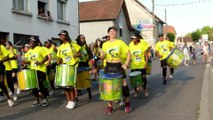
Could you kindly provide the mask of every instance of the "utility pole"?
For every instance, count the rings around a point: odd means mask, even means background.
[[[156,35],[155,32],[156,34],[156,29],[155,16],[154,10],[155,8],[155,0],[152,0],[152,10],[153,16],[152,14],[153,18],[153,40],[156,44],[157,40],[156,39]]]
[[[167,33],[167,9],[165,7],[165,23],[166,23],[165,27],[165,31],[164,31],[166,35]]]

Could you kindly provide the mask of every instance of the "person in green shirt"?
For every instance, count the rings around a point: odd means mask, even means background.
[[[78,60],[78,59],[81,55],[80,49],[81,47],[72,41],[71,40],[67,31],[65,30],[61,30],[59,34],[58,34],[60,39],[62,43],[58,48],[57,56],[58,58],[58,62],[56,63],[61,64],[63,64],[75,66],[77,64]],[[74,86],[69,88],[64,88],[64,91],[67,98],[68,102],[66,106],[67,109],[74,109],[75,107],[75,93]]]
[[[38,80],[39,90],[38,88],[34,88],[32,91],[34,96],[36,100],[33,104],[32,107],[36,107],[42,104],[43,108],[44,107],[48,105],[48,102],[47,97],[49,93],[48,89],[44,86],[44,82],[46,79],[46,71],[47,71],[45,63],[48,59],[48,54],[47,52],[43,52],[45,51],[43,47],[38,46],[40,40],[36,37],[31,37],[29,43],[31,49],[25,55],[24,65],[25,64],[30,64],[30,68],[31,70],[35,70],[37,74]],[[40,92],[42,95],[43,100],[41,104],[40,102]]]
[[[160,58],[161,62],[162,71],[163,79],[163,84],[166,85],[167,83],[166,79],[167,73],[167,66],[166,59],[168,55],[169,55],[171,50],[172,50],[173,46],[170,41],[164,39],[164,35],[163,34],[159,34],[159,40],[156,45],[155,47],[156,53],[156,55]]]
[[[10,61],[9,57],[9,53],[6,49],[4,45],[5,42],[0,38],[0,88],[4,94],[7,98],[7,100],[9,107],[10,107],[14,106],[14,102],[10,97],[8,93],[7,87],[6,87],[4,79],[5,73],[5,67],[4,62],[8,61],[9,59]]]
[[[131,58],[131,65],[130,63],[131,68],[131,72],[138,71],[140,71],[141,72],[142,80],[144,84],[141,86],[144,92],[144,96],[147,97],[148,97],[147,84],[146,70],[148,63],[148,46],[145,42],[141,41],[140,36],[141,35],[133,35],[135,36],[131,36],[132,40],[129,45],[130,52],[132,57]],[[134,87],[135,90],[134,97],[137,97],[140,90],[140,87]]]

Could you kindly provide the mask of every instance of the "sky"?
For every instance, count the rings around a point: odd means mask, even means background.
[[[175,27],[178,37],[186,34],[190,32],[196,31],[196,30],[208,25],[209,26],[213,27],[213,0],[155,0],[155,13],[161,20],[166,21],[167,21],[167,24],[172,26]],[[142,4],[146,6],[151,12],[152,10],[152,0],[139,0]],[[176,5],[179,4],[183,4],[188,3],[190,2],[196,2],[195,4],[183,5]],[[170,4],[174,4],[177,6],[171,6],[167,7],[163,6],[158,6],[161,5],[172,5]],[[165,20],[165,8],[166,10],[167,15],[167,20]],[[82,1],[92,1],[90,0],[79,0]],[[201,1],[199,4],[198,1]]]

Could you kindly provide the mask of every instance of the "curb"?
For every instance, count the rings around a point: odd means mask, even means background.
[[[202,85],[201,95],[200,106],[198,120],[212,120],[213,117],[212,112],[213,106],[212,102],[213,96],[213,83],[212,76],[213,78],[212,71],[212,66],[211,62],[209,62],[211,63],[206,64],[204,72],[203,80]],[[210,60],[211,61],[211,58]]]

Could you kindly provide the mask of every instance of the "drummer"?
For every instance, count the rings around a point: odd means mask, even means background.
[[[167,67],[166,58],[170,52],[172,50],[173,46],[169,41],[164,39],[164,35],[163,34],[159,34],[158,37],[159,37],[159,41],[157,43],[155,47],[156,53],[156,55],[160,58],[162,70],[163,80],[163,85],[166,85],[167,83],[166,79],[167,73]]]
[[[43,47],[38,46],[39,40],[37,37],[31,37],[29,43],[31,49],[25,54],[25,57],[24,64],[30,64],[30,69],[35,70],[36,70],[38,79],[39,88],[40,89],[36,88],[32,90],[33,94],[36,99],[37,100],[33,103],[32,107],[36,107],[40,105],[42,105],[44,107],[48,105],[48,101],[47,98],[48,94],[48,90],[45,88],[44,84],[43,84],[46,79],[46,70],[47,72],[46,65],[44,64],[48,59],[48,54],[47,52],[43,52],[45,51]],[[41,94],[43,99],[42,104],[40,101],[40,92]]]
[[[54,79],[55,74],[55,70],[57,62],[57,50],[56,46],[53,46],[52,41],[48,39],[48,40],[44,42],[44,44],[50,54],[51,60],[46,62],[47,68],[47,73],[48,77],[52,90],[50,93],[50,95],[54,94],[55,90]]]
[[[130,99],[129,100],[130,94],[129,89],[127,85],[125,71],[128,67],[130,63],[131,55],[128,47],[122,40],[118,39],[117,38],[117,28],[114,26],[110,27],[109,27],[107,31],[109,35],[110,39],[106,42],[103,45],[100,58],[103,60],[106,59],[106,65],[104,69],[104,73],[117,73],[122,74],[123,83],[122,92],[123,90],[123,95],[125,98],[125,112],[127,113],[131,112]],[[111,114],[113,111],[113,103],[111,100],[108,104],[108,106],[105,112],[105,114]],[[125,57],[125,60],[123,64],[122,61],[124,59]]]
[[[59,34],[58,34],[60,39],[62,42],[62,43],[58,48],[57,56],[58,58],[58,64],[62,64],[73,65],[73,66],[77,64],[77,57],[78,59],[81,55],[80,49],[81,47],[72,41],[71,40],[67,31],[65,30],[61,30]],[[64,88],[64,91],[68,101],[68,105],[67,103],[66,108],[70,109],[74,109],[75,105],[75,96],[74,87],[70,87],[72,88]]]
[[[17,57],[17,53],[16,49],[15,49],[10,41],[7,41],[6,46],[6,47],[9,52],[9,56],[11,60],[8,62],[10,62],[11,70],[12,68],[11,75],[9,78],[11,78],[10,81],[12,81],[12,86],[15,86],[12,88],[15,88],[15,90],[13,94],[13,98],[16,102],[17,98],[17,94],[21,92],[20,91],[18,87],[17,80],[18,64]]]
[[[143,83],[142,87],[144,94],[145,97],[148,97],[147,85],[146,70],[148,63],[148,44],[143,44],[147,42],[145,40],[141,41],[141,36],[139,35],[133,35],[135,36],[131,36],[132,40],[129,45],[129,47],[131,54],[132,58],[131,59],[131,72],[135,71],[139,71],[141,72],[142,80],[144,84]],[[138,95],[140,91],[140,89],[142,88],[138,87],[133,88],[135,89],[134,97],[138,97]]]
[[[3,63],[4,62],[9,60],[9,53],[6,49],[3,43],[4,43],[2,39],[0,37],[0,87],[2,91],[7,98],[7,100],[9,107],[13,107],[14,106],[14,102],[10,97],[8,93],[7,86],[6,88],[4,78],[5,74],[5,67]]]
[[[81,58],[80,56],[79,60],[80,61],[78,67],[85,67],[89,68],[89,62],[92,58],[93,60],[93,55],[90,49],[87,45],[85,37],[83,34],[79,34],[81,35],[78,35],[76,40],[78,45],[82,48],[80,50],[81,54]],[[93,99],[92,98],[91,88],[89,87],[90,88],[86,88],[88,92],[88,95],[89,99]],[[77,99],[78,101],[78,98]]]

